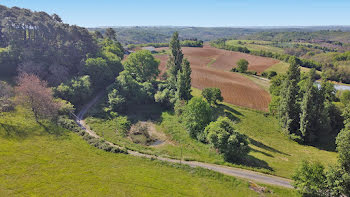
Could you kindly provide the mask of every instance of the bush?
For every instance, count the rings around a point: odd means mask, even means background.
[[[126,116],[120,116],[115,119],[115,120],[117,124],[117,128],[118,132],[125,136],[128,132],[130,130],[131,124],[131,123]]]
[[[214,148],[218,149],[220,153],[224,155],[225,160],[230,161],[239,161],[243,158],[249,153],[250,149],[248,145],[248,141],[246,136],[234,130],[233,126],[233,122],[226,117],[219,117],[217,121],[211,123],[206,127],[204,132],[207,136],[206,135],[206,140],[211,144],[212,144]]]
[[[247,71],[244,73],[251,75],[257,75],[257,72],[255,71]]]
[[[183,114],[186,104],[187,103],[183,100],[177,100],[175,104],[174,109],[176,115],[181,116]]]
[[[212,118],[212,110],[209,104],[206,102],[200,97],[193,97],[188,103],[185,108],[183,116],[185,126],[188,132],[192,138],[196,138],[203,132],[205,127],[209,124]]]
[[[249,63],[248,61],[244,59],[240,59],[237,63],[237,71],[241,73],[245,73],[247,71]]]
[[[217,104],[217,100],[218,101],[222,102],[223,100],[223,98],[221,94],[221,90],[218,88],[204,88],[202,92],[202,96],[207,100],[209,104]]]
[[[266,78],[271,79],[278,74],[276,73],[278,72],[273,71],[269,71],[267,72],[263,72],[261,75],[261,76]]]
[[[294,182],[293,184],[295,188],[297,188],[299,192],[305,196],[326,196],[327,187],[326,184],[326,176],[324,171],[324,167],[322,164],[318,163],[310,163],[306,161],[303,161],[302,165],[301,165],[292,178],[293,178]]]
[[[342,92],[340,96],[340,101],[345,105],[349,104],[350,102],[350,91],[348,90],[346,90]]]

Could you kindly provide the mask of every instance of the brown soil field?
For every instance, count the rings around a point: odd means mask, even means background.
[[[268,105],[270,101],[270,97],[269,93],[249,79],[239,74],[225,71],[221,71],[208,68],[197,67],[193,66],[192,69],[192,86],[196,88],[201,89],[209,87],[217,87],[221,90],[224,101],[235,105],[241,106],[264,111],[268,111]]]
[[[206,45],[202,48],[188,47],[182,47],[183,52],[185,57],[194,65],[204,67],[211,67],[217,69],[228,71],[235,67],[237,62],[241,59],[246,59],[249,63],[248,70],[256,71],[256,72],[260,73],[268,68],[273,65],[280,62],[280,61],[272,58],[268,58],[257,56],[247,54],[243,53],[230,51],[219,49]],[[158,51],[168,48],[164,48],[157,48]]]
[[[227,72],[235,65],[234,63],[240,59],[243,58],[247,59],[251,64],[249,67],[250,70],[254,70],[260,72],[279,61],[274,59],[258,57],[246,54],[227,51],[209,47],[199,48],[195,48],[183,47],[183,52],[186,58],[190,61],[192,70],[192,86],[199,89],[210,87],[217,87],[221,89],[225,102],[240,106],[264,111],[268,111],[268,105],[270,101],[270,94],[267,92],[251,80],[237,73]],[[168,55],[156,55],[157,58],[161,60],[160,69],[162,75],[166,70],[166,62],[168,58]],[[158,48],[159,51],[165,48]],[[216,59],[215,63],[213,59]]]

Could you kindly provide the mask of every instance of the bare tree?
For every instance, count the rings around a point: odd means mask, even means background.
[[[51,119],[56,117],[58,113],[59,107],[60,109],[60,104],[54,100],[52,90],[47,87],[47,81],[42,81],[35,75],[24,73],[18,77],[17,86],[15,90],[18,102],[28,108],[32,111],[36,121],[40,124],[39,119]]]

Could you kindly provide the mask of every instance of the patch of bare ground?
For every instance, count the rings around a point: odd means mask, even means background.
[[[172,144],[171,142],[163,132],[157,131],[156,127],[154,123],[150,121],[139,121],[139,122],[133,125],[132,126],[128,134],[129,139],[135,143],[154,147],[161,146],[167,144]]]

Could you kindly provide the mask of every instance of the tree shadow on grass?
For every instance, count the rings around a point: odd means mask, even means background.
[[[251,151],[260,153],[266,156],[270,157],[274,157],[274,156],[270,154],[256,149],[252,148],[251,147]]]
[[[242,165],[255,168],[264,169],[271,171],[274,171],[274,169],[269,166],[267,162],[250,155],[245,156],[247,157],[241,159],[241,161],[235,162],[233,163],[236,164]]]
[[[278,153],[283,155],[290,156],[289,154],[285,153],[271,147],[266,145],[261,142],[259,142],[251,138],[249,138],[250,143],[253,145],[266,150],[271,152]]]
[[[236,110],[226,105],[220,104],[218,104],[219,107],[225,109],[223,110],[227,110],[227,111],[232,113],[236,115],[243,116],[245,116],[243,114]]]
[[[60,138],[64,137],[68,137],[67,132],[63,129],[58,126],[59,125],[49,124],[47,125],[40,122],[38,122],[38,124],[43,130],[39,129],[36,127],[31,128],[27,127],[22,127],[17,125],[11,124],[0,123],[0,128],[5,132],[0,132],[0,136],[4,138],[11,139],[23,140],[31,137],[38,136],[42,136],[47,134],[52,135],[53,135]]]
[[[1,136],[5,138],[15,138],[24,139],[28,137],[28,132],[17,126],[13,125],[0,123],[0,127],[6,132],[4,133],[0,133]]]
[[[134,105],[130,107],[127,109],[127,113],[125,114],[130,120],[133,124],[138,122],[140,121],[144,121],[161,122],[162,120],[161,116],[163,111],[163,109],[160,105],[156,103],[151,103],[153,104],[144,104]]]
[[[222,104],[219,104],[213,107],[214,115],[214,119],[216,119],[221,116],[225,116],[229,118],[231,120],[235,122],[239,122],[240,121],[240,117],[239,119],[238,115],[244,116],[241,113],[227,106]]]

